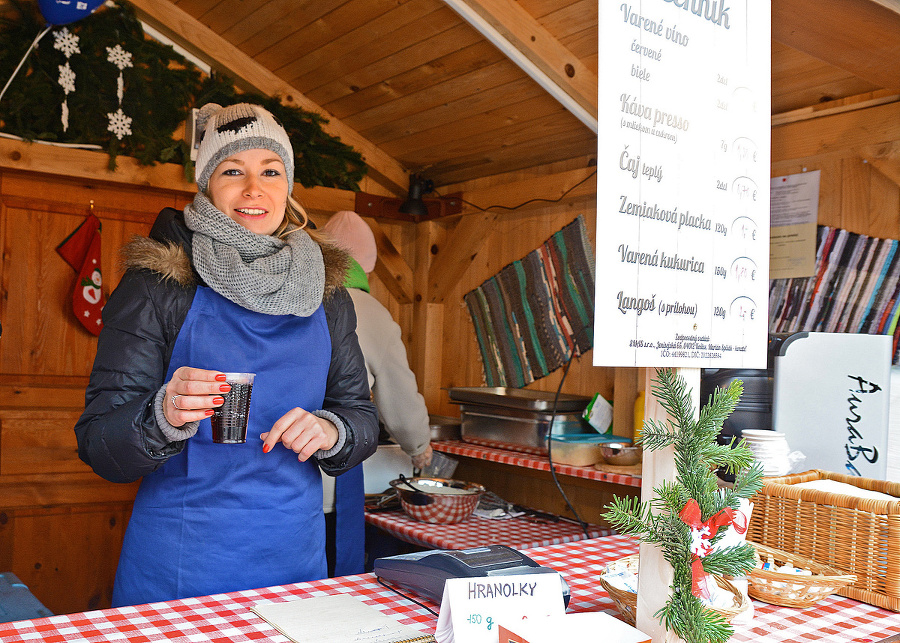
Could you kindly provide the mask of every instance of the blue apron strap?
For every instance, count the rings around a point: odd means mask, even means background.
[[[363,573],[365,564],[365,535],[363,466],[360,464],[335,478],[336,545],[335,564],[335,576],[343,576]]]

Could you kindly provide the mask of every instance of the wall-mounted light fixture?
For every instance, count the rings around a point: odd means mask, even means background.
[[[410,185],[407,199],[403,202],[399,208],[399,212],[412,215],[419,217],[424,217],[428,215],[428,211],[427,204],[423,201],[422,197],[433,190],[434,186],[432,181],[424,179],[419,174],[410,174]]]
[[[425,197],[434,191],[434,182],[424,178],[417,174],[411,174],[409,178],[409,190],[406,200],[361,192],[356,192],[355,211],[362,216],[399,219],[414,222],[439,218],[460,213],[462,209],[461,192],[443,196]]]

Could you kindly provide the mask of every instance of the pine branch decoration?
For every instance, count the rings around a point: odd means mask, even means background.
[[[180,134],[191,109],[213,101],[225,106],[240,102],[261,103],[281,121],[294,145],[296,181],[305,187],[324,186],[356,191],[367,170],[362,154],[322,129],[328,119],[297,107],[282,105],[279,99],[252,92],[238,93],[233,79],[217,74],[207,76],[169,46],[147,37],[132,7],[124,2],[114,5],[107,3],[91,15],[65,27],[79,38],[80,54],[71,58],[71,71],[77,79],[75,90],[68,94],[58,81],[60,65],[69,60],[53,46],[49,34],[31,54],[0,104],[0,130],[29,140],[98,146],[109,154],[109,168],[114,171],[118,154],[134,157],[142,166],[163,162],[183,164],[186,179],[193,180],[193,167],[188,146]],[[45,27],[36,2],[8,0],[0,13],[0,86],[10,77],[33,38]],[[108,130],[108,114],[119,109],[131,117],[130,134],[119,139]],[[108,48],[119,46],[133,54],[133,66],[121,70],[108,62]],[[69,114],[67,128],[61,124],[59,107],[65,99]],[[121,73],[125,90],[121,105],[117,93],[117,78]]]
[[[729,525],[719,517],[731,517],[743,498],[749,498],[761,488],[762,470],[743,441],[737,445],[718,445],[716,439],[724,422],[735,409],[743,389],[742,381],[735,380],[725,389],[716,389],[696,420],[687,383],[672,369],[659,369],[652,391],[655,397],[670,416],[666,423],[647,419],[638,442],[650,452],[673,446],[676,474],[676,481],[665,481],[654,489],[654,498],[646,503],[634,498],[614,498],[603,517],[621,533],[637,537],[643,542],[658,546],[674,572],[670,600],[655,616],[671,631],[689,643],[725,643],[733,633],[733,629],[721,616],[704,605],[696,593],[696,577],[700,564],[704,574],[739,576],[744,575],[754,567],[754,550],[750,544],[707,551],[699,557],[696,553],[697,544],[692,529],[683,517],[696,508],[700,520],[711,527],[706,544],[711,548],[720,540]],[[719,489],[714,471],[720,467],[736,476],[732,489]]]

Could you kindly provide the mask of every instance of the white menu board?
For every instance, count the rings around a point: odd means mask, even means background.
[[[596,293],[594,365],[762,368],[766,366],[769,239],[771,0],[643,0],[611,2],[599,1],[599,100]]]

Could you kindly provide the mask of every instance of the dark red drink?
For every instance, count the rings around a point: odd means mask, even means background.
[[[231,386],[231,392],[224,394],[225,401],[222,406],[214,409],[214,413],[211,417],[213,443],[242,443],[246,442],[247,427],[253,380],[252,374],[226,374],[230,376],[228,382]],[[231,378],[231,375],[244,376]]]

